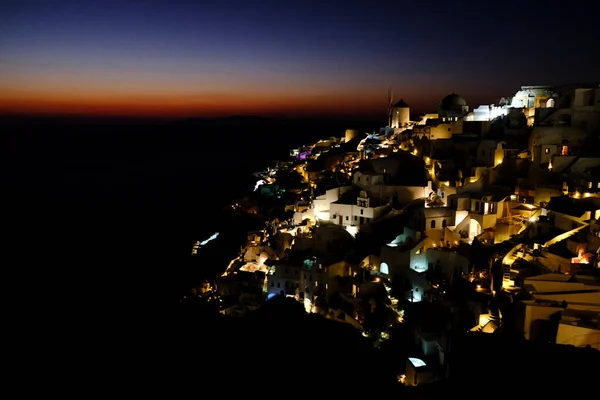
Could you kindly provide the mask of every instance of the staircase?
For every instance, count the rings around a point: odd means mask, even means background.
[[[504,264],[503,265],[503,286],[508,286],[511,279],[511,274],[510,269],[511,271],[510,265]]]

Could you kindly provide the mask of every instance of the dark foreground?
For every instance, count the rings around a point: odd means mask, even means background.
[[[580,391],[594,386],[596,359],[586,353],[527,346],[509,338],[470,339],[454,349],[454,376],[447,382],[413,390],[403,389],[396,384],[395,370],[405,361],[381,354],[345,325],[301,313],[293,304],[271,303],[250,320],[229,320],[196,307],[181,307],[178,300],[188,278],[191,243],[212,232],[221,218],[214,211],[247,183],[243,178],[292,146],[280,140],[279,147],[266,148],[247,136],[253,130],[229,126],[230,136],[195,135],[192,130],[172,138],[163,132],[125,136],[98,134],[83,137],[68,129],[45,137],[46,131],[22,136],[5,136],[5,210],[7,239],[3,245],[11,253],[6,269],[18,273],[10,282],[18,304],[31,306],[18,312],[25,345],[21,349],[20,362],[42,373],[25,388],[43,387],[44,391],[85,397],[99,393],[114,395],[189,397],[265,396],[270,397],[317,397],[330,394],[350,398],[377,396],[438,399],[443,396],[513,396],[554,394],[558,390]],[[224,153],[216,153],[232,135],[238,135],[241,145]],[[222,255],[232,250],[227,240],[213,250]],[[311,138],[294,137],[290,142],[310,142]]]

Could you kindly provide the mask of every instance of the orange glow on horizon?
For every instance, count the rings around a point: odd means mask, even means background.
[[[136,116],[179,117],[197,116],[260,115],[268,116],[273,115],[303,116],[317,115],[376,116],[380,114],[385,115],[385,109],[372,96],[345,94],[331,95],[317,94],[288,95],[260,94],[245,94],[233,95],[229,93],[181,94],[141,93],[137,94],[77,92],[54,93],[41,91],[12,91],[2,90],[0,94],[0,114],[68,114]]]

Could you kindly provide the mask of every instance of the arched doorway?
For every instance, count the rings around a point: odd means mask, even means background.
[[[387,263],[383,262],[380,265],[380,273],[385,274],[389,274],[389,267]]]
[[[480,224],[477,220],[471,218],[470,223],[469,238],[472,240],[476,237],[480,235],[482,232],[482,228]]]

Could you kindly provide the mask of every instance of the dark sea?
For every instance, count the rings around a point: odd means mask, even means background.
[[[8,217],[19,256],[16,260],[28,274],[27,278],[36,281],[69,303],[75,299],[91,300],[94,305],[134,304],[138,307],[159,306],[177,301],[189,285],[223,271],[245,240],[245,232],[252,225],[225,212],[227,204],[252,189],[256,180],[251,173],[267,168],[272,160],[288,158],[290,148],[333,136],[343,136],[345,129],[374,130],[378,123],[329,120],[277,120],[254,117],[234,117],[222,119],[198,119],[152,122],[55,118],[4,118],[0,120],[4,169],[3,177]],[[204,240],[218,231],[220,235],[200,252],[199,257],[191,257],[192,243]]]

